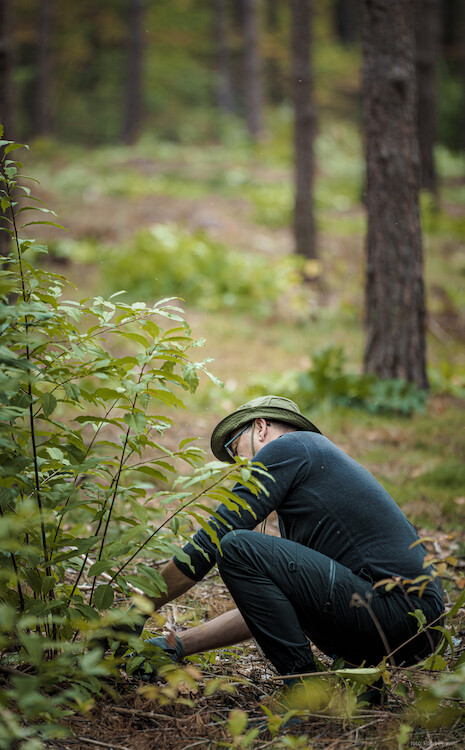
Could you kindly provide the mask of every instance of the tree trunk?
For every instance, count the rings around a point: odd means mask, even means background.
[[[316,121],[313,92],[311,57],[312,0],[292,0],[291,5],[292,82],[292,91],[294,107],[294,146],[295,180],[294,233],[296,252],[308,258],[316,258],[315,226],[313,210],[313,187],[314,165],[313,147]]]
[[[282,66],[279,59],[279,44],[277,44],[277,39],[279,32],[279,0],[267,0],[266,5],[266,28],[269,39],[268,46],[269,50],[266,62],[266,86],[269,99],[273,104],[279,104],[283,102],[286,96]]]
[[[12,38],[11,9],[10,0],[0,0],[0,123],[3,127],[4,132],[2,138],[6,140],[13,140],[13,93],[11,81],[12,61]],[[10,247],[10,237],[5,231],[0,230],[0,256],[4,257],[8,255]],[[5,220],[5,213],[0,208],[0,226],[11,227]],[[4,155],[0,149],[0,158]]]
[[[218,106],[221,112],[228,114],[233,113],[234,109],[230,52],[228,38],[228,29],[226,9],[226,0],[214,0],[215,27],[214,30],[215,41],[217,49],[217,96]]]
[[[367,338],[365,356],[365,370],[386,378],[402,378],[424,388],[428,386],[425,363],[425,311],[423,277],[422,246],[418,201],[419,175],[419,157],[416,130],[416,106],[414,48],[414,0],[363,0],[364,11],[363,24],[363,91],[367,172],[367,207],[368,211],[366,301]]]
[[[34,135],[45,135],[49,134],[51,129],[50,112],[50,47],[51,15],[52,11],[51,4],[51,0],[40,0],[40,10],[37,43],[36,70],[36,77],[34,91],[33,129]]]
[[[244,45],[244,91],[246,123],[251,136],[256,139],[260,139],[263,130],[262,113],[262,86],[258,36],[258,0],[242,0]]]
[[[12,38],[11,9],[10,0],[0,0],[0,123],[3,125],[4,131],[3,139],[12,139],[13,116],[13,94],[11,78],[12,68]]]
[[[343,44],[351,44],[360,40],[360,35],[361,0],[335,0],[333,8],[335,30],[338,37]]]
[[[461,139],[459,145],[460,149],[465,152],[465,5],[463,2],[460,9],[459,24],[459,35],[461,55],[460,64],[460,76],[462,88],[462,101],[461,124]]]
[[[143,49],[144,44],[143,35],[144,0],[129,0],[128,9],[127,71],[122,132],[121,138],[124,143],[131,145],[136,141],[140,130],[142,118],[142,83]]]
[[[421,186],[437,196],[437,179],[434,158],[434,148],[436,137],[436,68],[439,50],[440,28],[440,0],[416,0],[416,66],[418,97],[418,108],[417,113],[421,171]]]

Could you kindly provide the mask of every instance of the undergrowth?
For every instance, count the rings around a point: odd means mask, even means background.
[[[37,206],[49,216],[42,223],[55,225],[47,208],[35,199],[11,154],[20,145],[3,140],[1,205],[4,212],[10,211],[9,229],[13,249],[0,272],[1,307],[0,390],[2,398],[0,429],[0,509],[1,563],[0,590],[1,708],[0,747],[36,750],[47,737],[60,736],[63,720],[73,711],[89,709],[96,695],[114,695],[109,678],[118,681],[120,663],[115,655],[103,660],[99,649],[92,648],[92,639],[133,621],[135,611],[150,612],[145,596],[156,596],[165,585],[152,560],[180,553],[175,543],[189,535],[193,520],[206,528],[203,514],[209,500],[240,503],[227,487],[237,479],[258,493],[261,484],[243,461],[229,468],[208,462],[190,438],[173,447],[175,411],[184,407],[184,395],[195,394],[201,374],[216,380],[207,370],[208,361],[193,361],[192,355],[203,342],[194,340],[181,310],[168,298],[152,304],[123,302],[117,293],[112,298],[66,299],[67,279],[27,262],[46,252],[46,248],[20,235],[36,221],[19,226],[25,211]],[[450,555],[435,560],[454,600],[441,631],[445,639],[432,660],[403,674],[412,698],[410,710],[403,713],[397,744],[404,747],[415,725],[442,724],[462,719],[465,696],[464,656],[454,653],[455,619],[464,603],[463,576],[456,573],[456,560]],[[394,410],[406,414],[423,406],[421,394],[395,383],[385,384],[345,371],[343,351],[331,348],[315,356],[311,368],[295,378],[289,392],[309,408],[318,399],[375,411]],[[305,704],[264,709],[264,719],[277,747],[299,746],[299,735],[279,736],[288,718],[337,709],[350,719],[355,711],[354,695],[381,676],[390,686],[393,672],[385,662],[375,668],[345,669],[317,678],[327,682],[305,684]],[[166,256],[161,267],[167,284],[179,253],[185,284],[202,298],[206,291],[190,278],[197,267],[189,265],[193,240],[220,277],[224,263],[226,280],[243,286],[249,296],[269,271],[261,266],[228,266],[220,247],[213,262],[208,242],[167,227],[167,234],[152,234]],[[200,678],[195,669],[165,671],[166,687],[147,686],[144,693],[156,702],[183,701],[182,684],[195,687]],[[258,734],[247,729],[247,716],[232,712],[225,725],[230,736],[224,747],[253,747]],[[132,614],[112,607],[116,598],[126,600],[132,597],[136,607]],[[129,639],[130,648],[154,657],[138,639]],[[213,271],[207,263],[201,285]],[[224,688],[224,681],[207,688],[212,691]],[[131,269],[126,265],[120,275],[126,280]],[[425,626],[417,613],[419,630]]]

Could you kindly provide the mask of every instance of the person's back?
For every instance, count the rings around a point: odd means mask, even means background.
[[[172,658],[235,643],[253,636],[281,675],[292,675],[316,670],[309,640],[330,656],[336,654],[353,664],[377,664],[387,657],[405,665],[416,663],[436,649],[442,634],[432,626],[440,624],[444,605],[441,585],[433,570],[423,567],[425,551],[412,525],[378,481],[365,469],[325,437],[292,400],[269,394],[246,403],[220,421],[211,434],[211,449],[217,459],[234,464],[237,455],[264,466],[270,474],[258,476],[265,489],[256,496],[245,486],[235,486],[233,492],[247,501],[251,510],[221,506],[209,520],[213,534],[201,529],[162,572],[167,591],[154,600],[157,608],[190,588],[216,564],[238,608],[178,635],[175,649],[163,637],[154,640]],[[281,538],[252,530],[274,510],[280,519]],[[418,609],[425,615],[421,630],[413,613]],[[411,580],[423,575],[422,585],[410,585]],[[393,586],[375,585],[386,578]]]

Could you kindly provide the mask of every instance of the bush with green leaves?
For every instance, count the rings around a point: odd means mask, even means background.
[[[299,259],[290,256],[273,259],[256,254],[231,251],[202,231],[189,232],[174,225],[156,225],[149,229],[140,231],[125,245],[103,252],[103,261],[105,269],[105,281],[109,292],[113,292],[123,284],[132,299],[137,298],[154,299],[161,294],[173,295],[183,298],[188,306],[211,312],[224,309],[247,312],[260,316],[270,315],[283,295],[287,294],[299,280]]]
[[[63,296],[68,287],[65,277],[36,268],[28,262],[28,255],[46,252],[46,248],[20,236],[20,229],[46,220],[20,223],[27,210],[49,211],[32,196],[25,177],[18,174],[21,164],[10,157],[19,144],[2,140],[1,198],[12,250],[0,269],[0,397],[0,637],[1,661],[0,712],[3,718],[0,747],[33,747],[30,726],[25,730],[17,714],[29,721],[59,719],[72,707],[86,707],[93,693],[103,690],[105,676],[116,673],[114,661],[101,662],[99,650],[86,651],[86,641],[110,624],[135,621],[133,615],[110,610],[116,595],[123,600],[134,592],[156,597],[166,586],[153,561],[174,554],[190,562],[174,543],[190,532],[193,518],[213,536],[203,516],[208,500],[223,501],[237,509],[242,502],[222,483],[240,480],[257,493],[260,484],[243,461],[228,468],[217,462],[207,463],[193,436],[176,443],[172,431],[175,410],[183,409],[182,393],[195,392],[201,372],[210,376],[203,361],[192,361],[189,355],[202,341],[193,341],[182,311],[167,298],[150,306],[99,297],[78,301]]]
[[[426,406],[427,392],[416,385],[400,379],[381,379],[372,374],[361,374],[348,372],[346,368],[346,355],[342,347],[330,345],[313,353],[311,366],[304,372],[286,372],[281,377],[274,375],[256,378],[250,382],[250,395],[257,395],[267,390],[275,390],[297,401],[303,409],[315,409],[323,403],[364,409],[373,413],[396,413],[407,416],[415,412],[422,412]]]

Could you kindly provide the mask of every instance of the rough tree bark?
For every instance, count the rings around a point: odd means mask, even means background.
[[[260,139],[263,130],[262,109],[262,83],[261,66],[259,52],[258,29],[258,0],[242,0],[244,47],[244,97],[246,121],[249,133],[255,139]]]
[[[48,135],[51,130],[50,101],[50,45],[52,14],[52,5],[51,0],[40,0],[40,11],[37,36],[36,71],[34,90],[33,123],[33,129],[34,135]]]
[[[11,79],[12,63],[12,42],[11,9],[10,0],[0,0],[0,124],[2,124],[4,131],[2,138],[8,140],[13,140],[13,92]],[[4,257],[8,255],[10,246],[10,237],[3,229],[0,233],[0,255]],[[5,221],[5,213],[0,208],[0,226],[9,226]],[[0,152],[0,156],[4,155]]]
[[[217,100],[220,111],[226,114],[231,114],[234,110],[234,105],[232,79],[231,58],[228,37],[228,28],[226,8],[226,0],[214,0],[214,37],[217,50]]]
[[[364,369],[385,378],[402,378],[424,388],[428,386],[425,363],[425,310],[423,276],[422,245],[418,201],[419,175],[419,157],[416,130],[416,104],[414,50],[414,0],[363,0],[363,88],[367,184],[368,229],[366,241],[367,263],[366,292],[366,318],[367,334]]]
[[[7,140],[12,138],[13,116],[13,94],[11,77],[12,69],[12,38],[11,15],[11,0],[0,0],[0,122],[3,126],[4,130],[4,136]]]
[[[272,103],[279,104],[283,102],[286,96],[282,66],[276,52],[279,54],[279,46],[276,45],[277,38],[280,30],[280,21],[279,12],[280,4],[279,0],[267,0],[265,8],[265,19],[266,29],[269,40],[268,44],[269,52],[265,63],[267,96]]]
[[[361,0],[335,0],[333,8],[334,24],[337,35],[344,44],[351,44],[360,40],[360,28]]]
[[[144,0],[129,0],[128,11],[127,69],[126,84],[124,102],[123,121],[121,138],[123,142],[129,145],[133,144],[136,140],[140,130],[142,118],[142,77],[144,40],[143,33]]]
[[[416,0],[415,4],[416,52],[416,66],[418,97],[418,106],[417,115],[421,170],[421,186],[437,196],[437,179],[434,158],[434,148],[436,137],[436,70],[439,51],[440,29],[440,0]]]
[[[309,258],[316,258],[316,238],[313,208],[313,189],[314,161],[313,148],[316,126],[311,61],[312,0],[291,0],[292,90],[294,108],[294,154],[295,188],[294,227],[295,249],[297,253]]]

